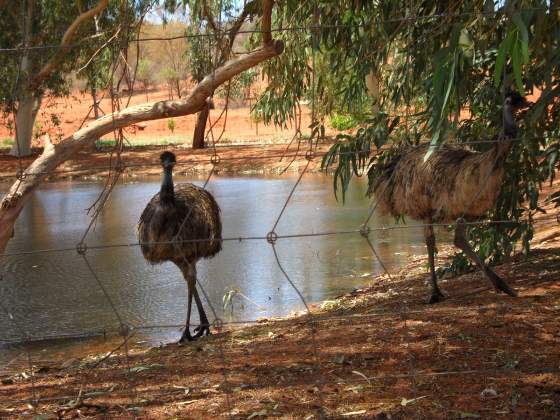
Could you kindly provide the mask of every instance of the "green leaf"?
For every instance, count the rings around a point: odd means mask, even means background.
[[[520,44],[521,54],[523,64],[527,64],[529,61],[529,56],[528,47],[529,37],[527,28],[521,17],[518,13],[514,13],[512,17],[513,22],[515,23],[518,30],[518,34],[522,37],[517,37],[517,42]]]
[[[445,93],[444,99],[441,105],[440,116],[441,119],[445,118],[445,111],[447,107],[451,91],[454,85],[455,77],[455,70],[458,58],[455,53],[453,60],[449,73],[446,92]]]
[[[524,95],[524,89],[522,77],[521,72],[522,72],[521,67],[522,66],[521,59],[521,48],[519,42],[515,42],[512,51],[512,65],[515,78],[516,85],[518,90],[521,95]]]
[[[499,87],[502,79],[502,73],[504,66],[507,53],[510,51],[513,37],[513,32],[509,32],[505,39],[501,44],[499,48],[498,53],[496,60],[494,78],[494,85],[497,89]]]
[[[524,40],[521,40],[521,50],[522,54],[523,64],[528,64],[529,62],[529,61],[528,42]]]
[[[519,13],[518,14],[517,12],[513,14],[512,19],[515,24],[517,27],[521,36],[521,40],[527,44],[529,39],[528,32],[527,28],[521,17]]]

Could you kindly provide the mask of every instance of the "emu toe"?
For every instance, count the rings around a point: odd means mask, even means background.
[[[443,293],[439,292],[435,293],[433,293],[427,303],[430,304],[432,304],[440,302],[446,299],[446,297]]]
[[[189,329],[187,328],[182,335],[179,341],[178,342],[179,344],[183,344],[188,342],[195,341],[196,339],[196,335],[194,336],[191,335]]]
[[[194,338],[196,338],[206,335],[206,336],[211,335],[209,325],[199,325],[201,326],[197,326],[194,330]]]
[[[507,283],[503,282],[496,285],[496,289],[498,292],[502,292],[508,295],[513,297],[517,297],[518,293],[514,288],[510,287]]]

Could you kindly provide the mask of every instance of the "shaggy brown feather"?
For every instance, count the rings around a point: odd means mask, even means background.
[[[165,205],[160,202],[160,193],[156,194],[147,205],[142,214],[138,226],[138,236],[141,243],[141,249],[144,256],[150,263],[157,264],[167,261],[172,261],[180,264],[186,261],[192,263],[201,258],[209,258],[221,251],[221,232],[222,228],[219,207],[212,195],[207,191],[192,184],[179,184],[174,187],[175,195],[175,202],[173,206]],[[155,243],[174,240],[187,242],[177,244]],[[189,218],[185,221],[180,235],[175,238],[185,218]]]
[[[472,151],[448,145],[442,145],[425,163],[424,160],[429,144],[423,144],[406,150],[387,164],[375,183],[368,192],[376,195],[382,212],[400,216],[407,216],[428,222],[451,222],[464,215],[465,219],[476,218],[491,208],[498,196],[504,173],[503,166],[504,150],[494,148],[484,153]]]
[[[502,112],[503,130],[494,147],[483,153],[447,145],[443,145],[433,152],[429,158],[424,160],[430,144],[425,144],[407,149],[386,164],[375,182],[368,190],[368,194],[375,194],[381,211],[396,216],[408,216],[426,223],[424,231],[431,274],[432,293],[429,303],[436,303],[445,297],[438,287],[435,269],[435,237],[432,223],[445,223],[456,222],[454,244],[464,252],[480,269],[497,290],[513,296],[517,295],[516,291],[510,287],[480,259],[469,244],[465,220],[476,219],[494,206],[499,194],[504,175],[504,163],[511,147],[511,143],[517,134],[514,111],[528,105],[527,101],[516,92],[511,92],[506,95]]]

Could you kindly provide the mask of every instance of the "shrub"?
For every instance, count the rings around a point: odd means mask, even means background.
[[[1,144],[5,147],[9,146],[10,148],[14,143],[14,139],[10,137],[6,137],[4,138],[0,138],[0,144]]]
[[[333,128],[339,131],[345,131],[356,127],[357,123],[356,119],[350,115],[345,115],[334,113],[330,118],[330,123]]]
[[[173,118],[171,118],[167,120],[167,126],[169,130],[173,133],[176,125],[175,126],[175,122]]]

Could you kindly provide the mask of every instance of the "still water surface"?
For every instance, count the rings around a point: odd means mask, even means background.
[[[118,319],[83,259],[74,250],[4,257],[0,263],[3,276],[0,289],[0,364],[21,353],[21,347],[10,343],[30,337],[35,340],[62,335],[76,335],[115,330],[119,324]],[[285,315],[304,308],[299,296],[286,280],[278,266],[271,246],[265,240],[225,241],[222,252],[210,260],[202,260],[198,266],[199,280],[218,315],[226,320],[254,320],[261,317]],[[109,295],[123,321],[132,327],[182,324],[186,316],[186,286],[178,269],[171,263],[155,266],[146,263],[137,246],[87,250],[87,258]],[[329,299],[371,282],[372,275],[383,271],[366,242],[358,233],[351,234],[281,239],[276,244],[281,263],[306,300],[312,302]],[[103,183],[70,181],[45,184],[35,194],[23,211],[18,221],[15,238],[10,242],[7,253],[54,248],[75,247],[91,219],[85,212],[103,188]],[[271,229],[295,181],[296,176],[260,177],[215,177],[207,185],[222,208],[223,237],[265,236]],[[332,177],[312,173],[303,178],[276,229],[280,235],[357,229],[367,216],[369,200],[364,197],[366,183],[360,179],[353,181],[344,205],[334,199],[332,188]],[[136,222],[146,203],[159,188],[159,178],[151,178],[133,182],[127,181],[117,185],[107,206],[86,241],[88,246],[136,242]],[[372,233],[372,241],[389,270],[397,270],[410,255],[425,253],[421,229],[398,229]],[[141,330],[142,338],[152,343],[175,341],[180,335],[180,328],[152,328]],[[76,345],[75,340],[43,341],[32,348],[44,352]],[[370,223],[370,227],[391,225],[393,219],[376,215]],[[233,289],[238,290],[227,309],[223,304],[224,294]],[[202,185],[203,179],[176,179],[177,183],[189,181]],[[209,318],[213,318],[209,305],[205,302]],[[87,348],[86,342],[76,347]]]

